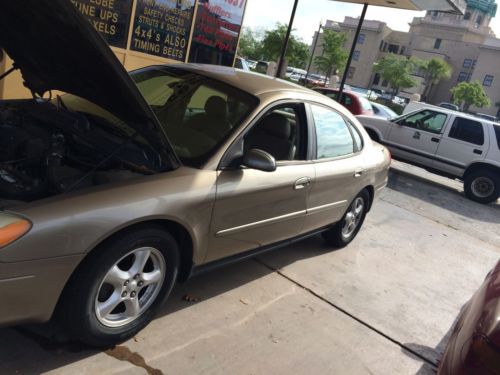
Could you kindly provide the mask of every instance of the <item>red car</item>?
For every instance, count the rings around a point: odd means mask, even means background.
[[[354,115],[362,115],[373,116],[374,114],[373,110],[369,101],[364,97],[352,91],[344,91],[340,103],[350,111]],[[336,101],[337,101],[338,90],[330,88],[314,88],[313,90],[320,93],[325,95]]]
[[[494,269],[489,273],[480,288],[463,308],[451,335],[438,369],[438,375],[463,375],[467,374],[482,375],[500,374],[500,262],[498,262]]]

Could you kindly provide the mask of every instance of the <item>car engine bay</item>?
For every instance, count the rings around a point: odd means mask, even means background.
[[[57,103],[41,99],[6,101],[0,102],[0,202],[17,201],[27,202],[96,185],[120,181],[156,173],[162,170],[162,161],[159,154],[135,131],[127,133],[123,129],[96,115],[68,110],[58,97]]]

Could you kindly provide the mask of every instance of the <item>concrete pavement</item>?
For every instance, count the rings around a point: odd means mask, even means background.
[[[431,374],[446,343],[448,332],[461,307],[478,287],[500,255],[499,238],[500,204],[483,206],[465,199],[459,183],[431,175],[424,171],[395,162],[389,186],[374,207],[357,239],[348,248],[337,250],[328,247],[317,236],[258,258],[202,275],[177,287],[170,301],[158,318],[132,340],[105,352],[92,351],[76,344],[55,342],[28,328],[0,329],[0,374],[226,374],[416,374]],[[182,300],[187,293],[193,302]]]

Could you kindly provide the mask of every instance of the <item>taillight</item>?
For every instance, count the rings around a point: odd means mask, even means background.
[[[23,218],[8,214],[0,213],[0,248],[4,247],[15,241],[27,233],[31,228],[31,223],[27,220]]]

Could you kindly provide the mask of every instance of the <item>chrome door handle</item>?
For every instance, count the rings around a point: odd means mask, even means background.
[[[305,188],[310,185],[311,181],[312,180],[308,177],[302,177],[304,178],[299,178],[299,179],[295,181],[294,186],[293,188],[296,190],[300,190]]]
[[[354,174],[354,178],[358,178],[361,177],[364,171],[365,170],[356,170]]]

